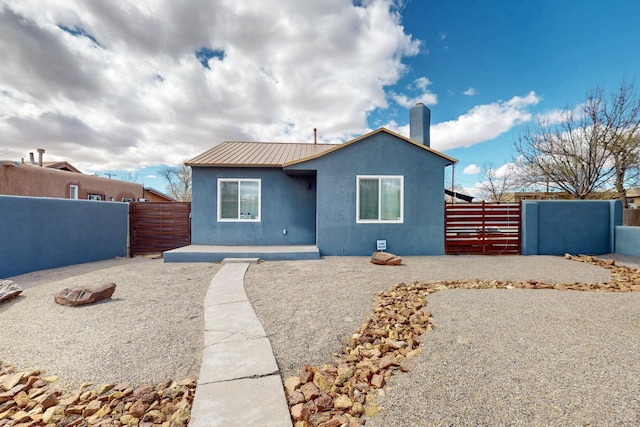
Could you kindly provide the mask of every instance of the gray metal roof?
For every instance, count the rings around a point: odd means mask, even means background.
[[[253,166],[280,167],[287,163],[315,156],[336,147],[341,144],[286,143],[264,142],[249,142],[227,141],[216,146],[186,162],[187,166]]]

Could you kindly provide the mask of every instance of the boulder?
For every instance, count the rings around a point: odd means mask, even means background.
[[[82,287],[64,288],[54,293],[54,298],[56,303],[67,306],[76,306],[90,304],[109,298],[113,295],[117,284],[111,283],[104,283],[106,284],[91,285]]]
[[[402,258],[390,253],[384,252],[373,252],[370,262],[374,264],[381,265],[400,265],[402,262]]]
[[[23,291],[21,287],[10,280],[0,280],[0,302],[14,298],[18,295]]]

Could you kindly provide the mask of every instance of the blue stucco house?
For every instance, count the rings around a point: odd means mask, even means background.
[[[387,251],[400,255],[439,255],[444,253],[444,169],[457,161],[430,148],[430,110],[421,103],[410,110],[410,139],[382,128],[341,144],[224,142],[187,162],[192,168],[192,237],[191,260],[199,259],[194,253],[205,251],[206,246],[215,245],[217,252],[225,252],[224,248],[287,245],[313,248],[314,255],[287,255],[280,258],[296,258],[343,255],[369,255],[376,250],[378,240],[385,240]],[[180,255],[165,253],[167,261],[179,261]],[[217,260],[200,252],[200,260]],[[251,251],[240,251],[247,256]]]

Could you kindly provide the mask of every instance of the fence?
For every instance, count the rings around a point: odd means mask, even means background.
[[[447,254],[520,254],[520,240],[521,208],[520,204],[488,204],[483,202],[479,204],[446,204],[445,209],[445,250]]]
[[[626,226],[640,226],[640,209],[624,209],[623,212],[623,225]]]
[[[130,250],[131,256],[152,253],[159,253],[179,247],[190,245],[190,222],[191,202],[156,202],[152,203],[132,202],[130,209],[130,237],[131,241]]]

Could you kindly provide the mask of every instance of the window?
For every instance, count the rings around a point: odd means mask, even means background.
[[[403,223],[403,176],[357,176],[356,215],[356,222],[361,223],[376,223],[380,222],[397,223]]]
[[[260,222],[260,216],[261,180],[257,179],[218,179],[218,221],[237,221]]]
[[[70,185],[69,188],[69,198],[72,199],[78,199],[78,185]]]
[[[104,196],[105,195],[92,194],[88,194],[88,200],[99,201],[103,200]]]

